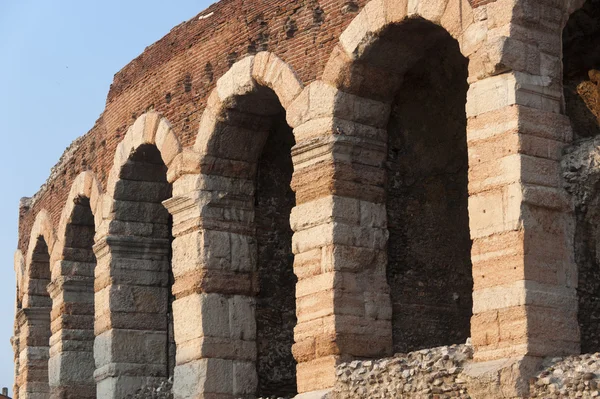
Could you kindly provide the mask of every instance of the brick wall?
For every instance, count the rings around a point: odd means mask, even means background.
[[[20,213],[19,248],[26,254],[29,234],[37,212],[45,207],[51,215],[56,227],[73,179],[84,170],[92,170],[104,186],[113,161],[114,151],[129,126],[145,111],[153,109],[163,114],[174,125],[174,130],[184,146],[192,146],[195,140],[200,117],[206,105],[206,100],[217,81],[233,63],[248,54],[263,50],[274,52],[294,69],[305,84],[320,77],[333,47],[341,34],[367,1],[317,0],[288,1],[284,0],[222,0],[188,21],[177,26],[163,38],[149,47],[138,57],[116,74],[108,94],[106,108],[93,127],[57,165],[50,179],[35,197],[31,208]]]

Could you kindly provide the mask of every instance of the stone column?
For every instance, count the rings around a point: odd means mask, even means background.
[[[474,311],[471,328],[476,362],[487,362],[478,369],[505,369],[501,377],[506,388],[512,386],[510,393],[518,396],[527,393],[527,379],[543,357],[570,355],[579,352],[579,333],[577,321],[577,269],[573,254],[574,222],[572,206],[562,186],[560,160],[563,147],[572,140],[568,118],[560,114],[562,92],[550,85],[550,79],[517,72],[511,72],[471,84],[467,102],[469,161],[469,213],[473,245],[472,254],[474,285]]]
[[[19,338],[20,332],[20,327],[15,318],[15,323],[14,334],[11,338],[11,345],[13,349],[14,357],[13,355],[14,367],[13,395],[13,399],[19,399],[19,375],[20,365],[19,361],[20,349],[20,342]],[[17,314],[21,311],[18,309]]]
[[[170,247],[170,240],[138,237],[132,229],[131,235],[123,236],[110,234],[98,239],[94,249],[97,260],[95,272],[95,329],[94,354],[96,369],[94,375],[97,385],[97,397],[119,399],[136,392],[139,388],[148,384],[158,383],[167,377],[167,336],[168,276]],[[136,227],[144,228],[144,224],[130,223],[131,229]]]
[[[94,334],[93,328],[94,322],[94,288],[93,273],[94,263],[59,261],[59,269],[67,271],[77,271],[80,276],[66,276],[70,273],[65,273],[50,284],[49,289],[53,304],[51,316],[52,335],[50,339],[49,382],[52,398],[96,398],[96,390],[95,383],[92,377],[95,369],[93,352]],[[86,278],[80,274],[89,274]]]
[[[298,324],[295,330],[294,356],[298,362],[297,375],[299,393],[331,389],[335,382],[335,366],[340,362],[356,358],[380,358],[391,354],[392,346],[391,305],[386,276],[387,219],[385,205],[385,172],[382,166],[386,158],[387,134],[384,128],[389,110],[388,105],[337,91],[332,87],[319,82],[308,87],[295,102],[290,113],[297,144],[293,149],[294,173],[292,185],[297,197],[297,205],[292,212],[294,270],[298,278],[296,294]]]
[[[24,399],[47,399],[49,396],[48,373],[48,343],[49,339],[50,307],[33,307],[20,310],[17,315],[17,322],[19,326],[20,335],[19,339],[20,345],[19,363],[20,367],[18,374],[19,398]]]
[[[256,290],[255,272],[256,262],[256,244],[252,227],[253,220],[252,199],[254,183],[248,179],[201,175],[185,175],[173,183],[173,198],[164,203],[173,216],[173,253],[172,264],[175,281],[172,293],[177,297],[173,304],[175,339],[177,346],[177,355],[174,379],[174,396],[179,399],[206,398],[210,397],[228,399],[253,397],[257,388],[255,300]]]

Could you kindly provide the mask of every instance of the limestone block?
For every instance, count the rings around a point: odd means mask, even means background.
[[[104,378],[97,378],[97,398],[125,398],[129,395],[134,395],[141,387],[160,383],[164,378],[133,376],[124,373]]]
[[[228,298],[219,294],[192,294],[183,298],[177,299],[173,304],[174,321],[176,342],[184,342],[199,337],[205,336],[230,338],[231,334],[230,325],[230,306]],[[236,332],[240,333],[241,329]]]
[[[467,0],[449,0],[440,21],[441,26],[445,28],[453,37],[458,38],[473,22],[473,11],[471,6]]]
[[[313,227],[333,221],[338,221],[352,225],[358,225],[360,220],[361,201],[350,198],[334,196],[328,196],[310,202],[304,203],[293,208],[290,217],[290,225],[292,229],[297,232]]]
[[[335,383],[335,368],[340,361],[338,356],[327,356],[310,362],[306,362],[298,364],[297,373],[298,389],[299,393],[303,393],[311,391],[325,389],[333,387]]]
[[[321,251],[322,259],[320,264],[323,272],[334,271],[342,271],[359,272],[371,269],[374,270],[384,270],[387,264],[387,254],[385,250],[351,246],[337,244],[323,247]]]
[[[361,42],[366,38],[369,32],[369,21],[366,12],[361,12],[352,21],[340,37],[340,43],[348,55],[355,55]]]
[[[467,97],[467,116],[470,117],[492,111],[511,105],[516,104],[556,113],[560,113],[562,93],[550,87],[551,81],[549,77],[537,76],[519,72],[512,72],[488,78],[472,84],[469,89]]]
[[[109,309],[116,312],[133,312],[156,313],[166,313],[167,305],[167,287],[140,286],[122,285],[114,285],[107,291],[103,289],[102,293],[97,292],[95,298],[98,306]]]
[[[256,302],[254,298],[246,296],[234,295],[229,300],[229,315],[230,335],[232,339],[247,340],[256,340],[256,321],[255,312]]]
[[[385,127],[389,117],[390,105],[379,101],[363,98],[350,94],[341,92],[330,86],[320,81],[316,81],[306,87],[303,91],[290,106],[288,110],[287,117],[289,125],[295,128],[310,120],[315,119],[334,116],[338,118],[348,120],[367,125],[379,128]]]
[[[231,97],[245,95],[255,90],[256,86],[253,78],[252,77],[252,68],[254,60],[254,56],[249,56],[235,63],[226,74],[221,77],[217,82],[216,89],[220,99],[223,101]]]
[[[263,52],[259,52],[255,57],[252,75],[257,82],[270,88],[275,92],[284,108],[287,108],[297,96],[301,93],[303,86],[296,75],[289,66],[275,55],[271,53]]]
[[[173,184],[173,195],[175,195],[175,182],[183,176],[190,175],[197,175],[200,171],[200,162],[201,158],[200,154],[191,149],[184,148],[173,160],[169,165],[169,168],[167,174],[167,180]]]
[[[302,323],[322,318],[333,314],[335,309],[334,302],[335,295],[332,289],[328,291],[320,291],[314,294],[297,298],[296,303],[297,309],[296,311],[298,323]]]
[[[258,385],[258,377],[256,371],[256,366],[254,362],[233,361],[233,395],[251,395],[255,393]]]
[[[377,249],[383,249],[387,243],[388,233],[386,229],[382,229],[367,227],[359,227],[336,222],[321,225],[295,233],[292,240],[292,247],[294,254],[308,251],[317,247],[321,247],[333,244],[337,244]]]
[[[202,359],[196,361],[176,366],[175,371],[173,392],[176,399],[184,399],[196,397],[208,394],[216,394],[233,395],[233,361],[220,359]]]
[[[177,155],[181,153],[183,149],[176,135],[170,130],[169,130],[162,139],[160,143],[161,144],[157,143],[157,147],[161,154],[162,159],[166,166],[170,166]]]
[[[54,356],[50,358],[48,368],[50,386],[58,387],[62,385],[73,385],[78,384],[89,385],[94,383],[93,379],[93,375],[95,368],[93,356],[91,352],[69,352],[62,352],[59,356]]]
[[[321,273],[324,271],[321,266],[322,256],[322,248],[315,248],[315,249],[302,253],[294,255],[294,272],[297,277],[301,279],[313,276]]]
[[[113,363],[166,364],[166,332],[162,331],[144,331],[112,329],[96,336],[94,343],[94,357],[97,368]]]
[[[372,0],[367,3],[361,12],[366,14],[366,16],[369,32],[378,32],[386,26],[387,22],[385,4],[384,0]]]
[[[469,216],[471,237],[475,239],[502,232],[519,229],[520,225],[520,208],[521,204],[520,185],[514,184],[518,188],[514,192],[505,188],[487,191],[469,196]]]
[[[465,57],[468,57],[480,48],[484,43],[487,38],[488,34],[488,30],[487,21],[482,21],[480,22],[476,22],[468,26],[463,33],[462,38],[460,42],[461,52]]]
[[[387,140],[387,130],[353,122],[345,119],[328,117],[321,117],[323,118],[312,119],[294,129],[294,134],[297,144],[304,142],[311,143],[318,137],[326,137],[335,135],[341,132],[344,136],[358,137],[373,140],[377,142],[382,142]]]
[[[417,15],[425,19],[435,23],[439,23],[447,7],[448,0],[408,0],[408,15],[410,16]]]
[[[257,354],[256,342],[229,338],[204,336],[183,342],[177,344],[176,360],[178,364],[182,364],[205,358],[216,358],[235,359],[245,361],[256,362]]]
[[[337,284],[340,282],[341,278],[337,273],[325,273],[317,275],[305,279],[299,280],[296,286],[296,297],[301,298],[305,296],[311,296],[316,294],[322,291],[329,291],[336,288]]]

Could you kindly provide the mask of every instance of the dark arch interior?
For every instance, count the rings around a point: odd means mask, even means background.
[[[36,239],[31,261],[29,275],[28,301],[25,305],[25,309],[36,310],[36,314],[29,318],[29,325],[30,331],[26,343],[22,344],[22,349],[31,348],[35,348],[38,354],[37,358],[28,360],[26,364],[28,368],[32,371],[27,374],[27,380],[47,385],[49,383],[48,376],[49,342],[51,334],[50,323],[50,316],[52,303],[47,288],[51,278],[50,263],[50,256],[48,247],[44,237],[40,236]],[[37,390],[42,391],[41,387]]]
[[[566,112],[570,119],[573,127],[575,140],[583,140],[600,135],[600,0],[588,0],[581,9],[572,14],[563,32],[564,92],[565,96]],[[600,236],[600,215],[597,210],[600,206],[600,197],[597,185],[586,188],[592,192],[586,193],[586,204],[578,204],[576,209],[575,259],[578,266],[578,293],[579,307],[578,318],[581,336],[581,349],[585,354],[600,351],[600,255],[596,244]]]
[[[256,313],[257,321],[257,347],[258,351],[257,368],[259,383],[258,396],[285,395],[293,396],[297,393],[296,380],[296,363],[291,351],[294,340],[293,332],[296,322],[295,284],[297,280],[293,271],[292,232],[290,225],[290,213],[295,204],[295,195],[290,186],[293,170],[291,155],[291,149],[295,142],[292,130],[287,124],[283,108],[279,105],[277,114],[273,115],[267,138],[258,161],[256,183],[255,206],[256,235],[258,252],[257,265],[259,288]]]
[[[442,28],[417,17],[389,27],[359,50],[360,64],[353,69],[362,72],[362,82],[355,80],[351,88],[363,96],[393,103],[387,128],[388,138],[386,201],[389,234],[387,278],[391,291],[393,311],[393,343],[395,352],[405,352],[435,346],[464,343],[470,335],[470,319],[472,315],[472,266],[470,258],[471,243],[469,229],[468,202],[468,163],[465,108],[468,85],[468,60],[462,56],[458,43]]]
[[[115,234],[134,236],[151,243],[153,256],[145,262],[152,269],[143,272],[153,274],[152,283],[154,295],[152,302],[160,305],[157,309],[167,309],[163,314],[147,314],[148,319],[158,320],[152,327],[155,332],[164,332],[165,338],[163,351],[165,352],[165,375],[156,377],[168,377],[174,374],[176,347],[174,337],[172,305],[174,301],[172,286],[174,281],[171,263],[172,217],[162,203],[172,196],[172,186],[167,180],[167,168],[163,161],[160,153],[155,145],[145,144],[140,146],[132,153],[120,172],[120,179],[116,186],[114,197],[116,201],[115,218],[119,223],[116,228]]]
[[[567,113],[570,117],[574,128],[575,138],[592,137],[600,134],[600,96],[599,92],[600,82],[600,0],[588,0],[581,9],[572,14],[563,32],[564,93]]]

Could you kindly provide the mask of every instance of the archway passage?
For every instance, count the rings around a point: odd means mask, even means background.
[[[295,144],[292,129],[286,124],[286,113],[274,91],[252,80],[241,89],[225,96],[219,105],[210,110],[214,123],[204,137],[202,129],[197,144],[211,177],[206,177],[206,186],[227,187],[227,195],[213,196],[205,215],[219,215],[218,225],[211,219],[203,233],[204,237],[218,236],[220,242],[229,242],[230,246],[222,253],[211,252],[211,257],[206,261],[207,275],[225,274],[229,282],[237,280],[237,285],[211,287],[210,279],[204,283],[210,299],[228,303],[229,311],[227,338],[231,340],[231,346],[246,348],[236,353],[237,359],[232,363],[230,353],[222,354],[223,364],[231,365],[234,380],[219,392],[238,397],[294,396],[297,392],[296,381],[296,362],[292,355],[293,333],[296,324],[295,277],[293,266],[290,214],[296,198],[290,187],[292,172],[291,148]],[[233,72],[252,62],[250,57],[232,67]],[[226,74],[219,83],[225,88],[231,76]],[[217,212],[227,206],[228,212]]]
[[[465,107],[467,90],[468,61],[461,53],[458,43],[442,28],[426,20],[415,18],[388,27],[361,51],[360,64],[354,68],[364,74],[359,93],[367,97],[391,102],[391,113],[387,124],[386,203],[389,238],[387,248],[387,280],[390,287],[392,306],[393,348],[396,353],[435,346],[462,343],[470,336],[470,319],[472,315],[472,291],[473,287],[468,208],[468,162]]]
[[[157,147],[152,144],[142,144],[132,149],[127,159],[120,168],[114,188],[109,187],[113,202],[108,234],[95,247],[97,260],[95,286],[96,313],[94,350],[98,396],[116,398],[126,397],[143,387],[151,387],[164,381],[173,373],[175,361],[175,349],[173,336],[171,251],[172,235],[171,216],[162,203],[171,197],[172,189],[166,178],[167,168]]]
[[[53,299],[52,324],[52,331],[49,368],[51,393],[53,398],[75,397],[80,398],[96,398],[96,392],[93,374],[95,369],[93,349],[94,339],[94,275],[96,260],[93,250],[95,232],[94,217],[91,210],[89,197],[78,196],[73,199],[74,205],[65,230],[63,254],[60,263],[60,277],[53,281],[51,294]]]
[[[21,344],[19,383],[20,388],[19,397],[25,398],[49,396],[49,381],[48,372],[50,325],[51,299],[46,288],[50,282],[50,257],[47,243],[43,236],[39,236],[35,242],[27,277],[25,297],[23,303],[23,315],[24,319],[20,330],[21,336],[20,340]]]
[[[586,145],[586,139],[597,138],[600,134],[600,0],[588,0],[581,9],[572,14],[563,32],[564,93],[567,114],[570,118],[575,139],[580,141],[583,149]],[[598,226],[600,222],[600,215],[597,210],[600,205],[600,194],[597,183],[597,173],[591,170],[588,176],[580,175],[583,191],[576,193],[576,213],[575,258],[578,268],[578,299],[579,303],[578,318],[581,336],[581,352],[588,353],[600,351],[600,259],[597,244],[600,233]],[[569,174],[576,175],[572,170],[568,170]]]
[[[257,260],[257,268],[259,283],[256,314],[257,320],[257,348],[258,396],[292,396],[297,393],[296,380],[296,364],[291,351],[294,340],[293,333],[296,322],[295,287],[297,279],[293,272],[292,233],[290,226],[290,213],[295,204],[295,195],[290,186],[293,170],[291,155],[291,148],[295,143],[292,130],[287,124],[283,108],[279,107],[277,114],[272,116],[272,126],[258,162],[256,183],[255,206],[256,234],[258,255]]]
[[[174,336],[172,306],[174,298],[172,294],[173,273],[171,268],[172,218],[162,202],[171,198],[172,188],[166,177],[167,168],[156,145],[145,144],[138,147],[130,156],[126,164],[122,167],[114,196],[116,204],[115,219],[115,228],[119,234],[140,239],[150,249],[144,254],[139,253],[138,266],[148,272],[148,279],[138,279],[135,283],[140,291],[136,295],[140,300],[135,310],[140,313],[132,317],[147,317],[148,324],[142,323],[139,328],[157,334],[152,338],[163,343],[151,342],[153,354],[149,354],[158,369],[163,369],[158,377],[168,377],[173,376],[176,352]]]

